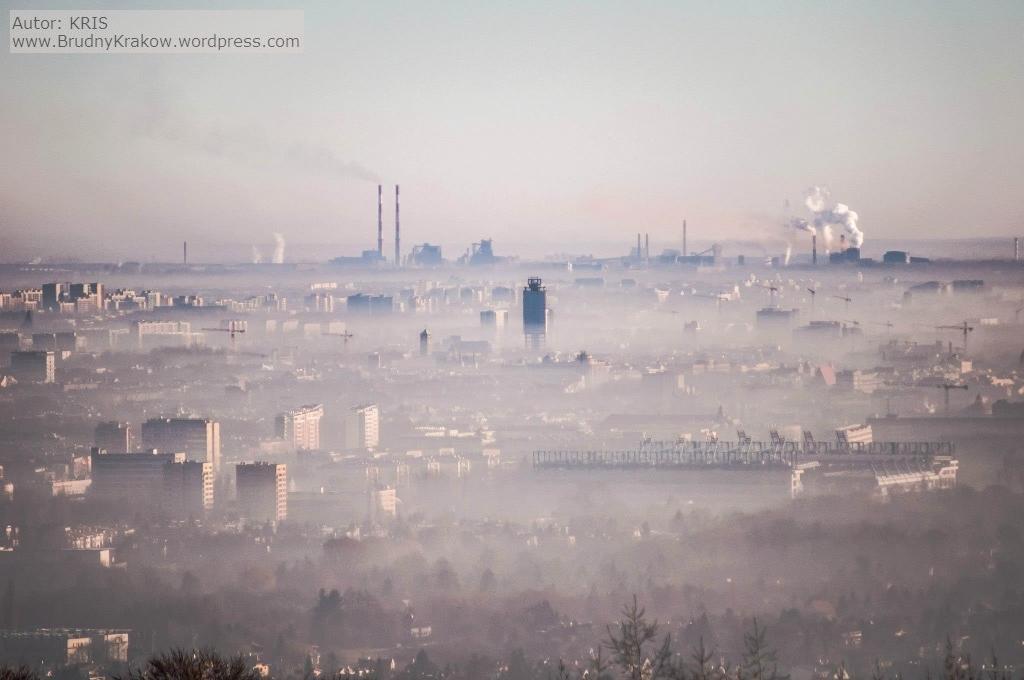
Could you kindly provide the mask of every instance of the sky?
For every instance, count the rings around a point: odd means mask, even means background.
[[[534,2],[437,2],[203,3],[210,9],[305,9],[305,48],[303,54],[191,55],[0,55],[0,260],[47,258],[176,260],[185,239],[195,260],[246,261],[255,247],[268,257],[276,231],[286,237],[288,260],[321,259],[376,247],[376,184],[385,183],[385,253],[392,253],[393,184],[401,183],[403,245],[439,242],[450,259],[481,238],[492,237],[498,254],[626,253],[638,231],[651,233],[652,250],[679,246],[683,218],[693,239],[785,240],[784,206],[801,216],[803,193],[812,185],[828,185],[834,198],[858,212],[865,240],[1024,235],[1024,2]],[[167,2],[63,2],[31,7],[56,9],[193,8]],[[3,14],[30,4],[0,0]]]

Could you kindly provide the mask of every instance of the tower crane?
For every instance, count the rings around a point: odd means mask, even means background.
[[[246,330],[241,323],[232,320],[228,322],[228,327],[205,327],[200,330],[214,332],[224,332],[229,333],[230,341],[233,350],[235,345],[236,334],[245,333]]]
[[[942,383],[944,384],[936,385],[936,389],[944,389],[944,401],[946,414],[948,415],[950,406],[949,395],[950,390],[959,389],[967,390],[969,385],[963,384]]]
[[[962,332],[963,336],[963,344],[964,350],[966,353],[967,347],[968,334],[974,330],[974,327],[969,325],[967,321],[965,321],[957,325],[944,325],[936,326],[936,329],[945,330],[958,330]]]
[[[353,334],[347,331],[338,333],[336,332],[325,332],[321,335],[327,336],[338,337],[342,338],[344,345],[347,346],[348,342],[353,337]]]
[[[835,299],[844,301],[846,312],[849,308],[849,304],[852,302],[852,298],[846,296],[836,295],[831,296]]]

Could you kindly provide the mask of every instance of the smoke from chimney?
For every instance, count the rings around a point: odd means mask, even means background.
[[[273,264],[283,264],[284,260],[285,246],[285,240],[282,234],[275,232],[273,236],[275,244],[271,260]]]
[[[790,219],[787,224],[791,228],[808,232],[815,236],[820,232],[824,239],[826,251],[831,249],[833,237],[833,227],[837,226],[843,228],[844,244],[847,236],[851,246],[860,248],[865,236],[858,226],[858,214],[850,209],[846,204],[832,202],[829,189],[819,186],[814,186],[807,190],[804,203],[806,207],[812,214],[811,219],[795,218]]]

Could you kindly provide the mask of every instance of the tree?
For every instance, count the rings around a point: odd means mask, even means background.
[[[690,657],[693,665],[691,676],[692,680],[713,680],[715,670],[713,665],[714,651],[706,648],[703,636],[701,636],[697,645],[693,650]]]
[[[167,653],[153,656],[142,669],[129,669],[127,676],[115,676],[115,680],[262,680],[261,674],[246,664],[241,656],[226,658],[211,650],[192,650],[176,649]]]
[[[665,635],[660,646],[657,646],[658,621],[647,622],[644,608],[639,605],[635,594],[632,604],[624,607],[622,614],[623,620],[619,622],[617,636],[610,625],[607,629],[608,639],[605,643],[612,652],[612,659],[628,680],[647,680],[670,679],[678,676],[680,669],[675,668],[672,662],[670,635]]]
[[[38,675],[27,667],[25,665],[17,668],[4,667],[0,667],[0,680],[39,680]]]
[[[776,650],[767,646],[766,633],[766,627],[759,626],[758,619],[754,617],[751,631],[744,634],[744,650],[740,670],[745,678],[752,680],[788,680],[789,676],[778,673],[777,654]]]

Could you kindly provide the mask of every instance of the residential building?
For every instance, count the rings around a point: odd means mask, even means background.
[[[276,419],[276,427],[277,437],[288,442],[297,450],[316,450],[320,448],[320,433],[319,424],[324,412],[323,406],[318,403],[313,405],[306,405],[278,415]]]
[[[378,447],[380,442],[380,414],[379,407],[373,404],[354,407],[350,410],[345,421],[345,448],[352,450],[372,450]]]
[[[236,491],[239,510],[245,518],[257,521],[281,521],[287,518],[287,476],[286,465],[264,462],[236,464]]]

